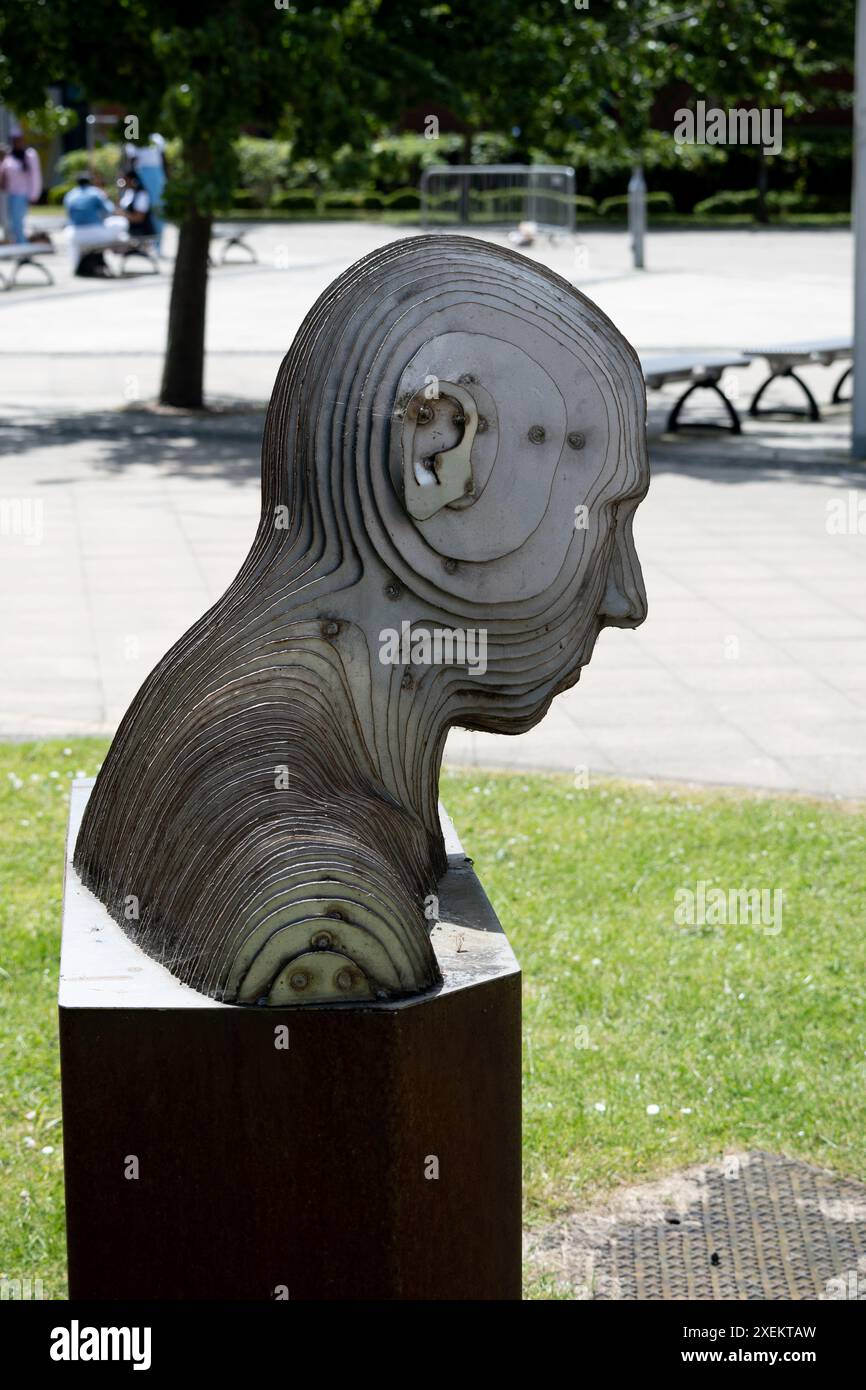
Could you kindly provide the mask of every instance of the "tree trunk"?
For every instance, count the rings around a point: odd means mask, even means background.
[[[205,323],[211,219],[192,209],[180,225],[178,248],[172,283],[169,313],[167,343],[160,397],[160,404],[190,409],[202,409],[204,404],[203,389]]]
[[[759,146],[757,152],[758,166],[757,189],[757,199],[755,217],[757,222],[764,224],[769,223],[769,213],[766,198],[768,186],[768,166],[763,147]]]

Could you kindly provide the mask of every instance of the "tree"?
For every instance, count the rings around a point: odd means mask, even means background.
[[[425,96],[437,99],[462,121],[464,128],[464,163],[471,163],[473,136],[481,131],[495,131],[510,135],[513,146],[529,156],[530,144],[544,142],[540,118],[546,93],[559,76],[561,63],[552,26],[561,8],[558,0],[535,0],[530,6],[517,0],[437,0],[433,3],[406,4],[403,0],[382,0],[377,21],[386,24],[393,44],[399,48],[404,60],[411,53],[427,61],[414,75],[414,85],[423,87]]]
[[[261,0],[187,0],[183,8],[153,0],[53,0],[51,6],[31,0],[4,0],[0,31],[0,99],[22,112],[43,105],[47,86],[63,80],[77,82],[93,101],[123,102],[143,133],[155,129],[180,141],[181,154],[167,189],[167,209],[179,222],[179,241],[171,292],[167,345],[160,398],[163,403],[188,408],[202,408],[208,253],[213,215],[228,204],[238,176],[235,143],[244,126],[276,127],[287,114],[298,153],[317,153],[344,143],[361,143],[372,134],[374,120],[390,113],[396,75],[394,38],[375,23],[378,0],[349,0],[325,5],[306,0],[272,4]],[[409,68],[422,69],[418,55],[410,55]]]
[[[691,21],[684,29],[678,72],[711,106],[781,110],[784,119],[810,115],[818,109],[850,102],[850,95],[826,79],[853,65],[854,5],[817,6],[810,0],[693,0]],[[762,148],[757,147],[757,220],[767,222],[768,163]]]
[[[562,4],[553,31],[563,54],[562,72],[544,102],[544,118],[554,134],[564,121],[578,128],[584,138],[572,142],[605,162],[640,168],[726,157],[722,148],[675,145],[672,132],[654,128],[653,112],[659,99],[678,88],[706,101],[708,106],[781,109],[786,117],[808,115],[818,107],[837,104],[847,97],[825,79],[850,65],[853,46],[853,6],[816,7],[812,0],[646,0],[638,7],[630,0],[611,0],[606,5],[584,9],[572,2]],[[767,160],[757,148],[759,216],[766,219]]]

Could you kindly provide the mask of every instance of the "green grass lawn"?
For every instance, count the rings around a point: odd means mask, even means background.
[[[862,1178],[866,1175],[866,944],[863,881],[866,870],[866,814],[815,801],[596,783],[580,790],[566,777],[474,773],[445,775],[442,795],[521,961],[524,973],[524,1098],[527,1219],[539,1222],[620,1184],[660,1176],[680,1166],[750,1147],[784,1151]],[[0,1002],[2,1006],[2,1139],[0,1143],[0,1276],[42,1279],[46,1297],[64,1297],[65,1284],[56,994],[64,837],[71,773],[94,773],[107,745],[103,739],[71,739],[52,743],[0,745]],[[701,880],[724,889],[765,888],[783,892],[781,930],[752,925],[676,925],[675,893]]]

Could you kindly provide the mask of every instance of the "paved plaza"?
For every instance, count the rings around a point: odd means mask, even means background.
[[[0,737],[112,732],[138,685],[162,653],[223,590],[247,553],[257,519],[261,414],[278,366],[304,314],[324,287],[354,259],[402,232],[379,224],[263,224],[250,234],[260,262],[214,269],[209,297],[207,389],[226,412],[206,419],[141,409],[158,391],[171,270],[115,282],[73,280],[61,256],[55,259],[56,287],[18,288],[0,298],[0,497],[5,505],[0,557],[4,657],[0,699]],[[638,632],[606,631],[578,687],[562,696],[540,727],[515,739],[453,731],[447,753],[454,761],[782,789],[850,797],[866,797],[866,516],[858,533],[857,508],[866,509],[866,475],[848,460],[849,407],[829,407],[819,425],[789,420],[746,421],[743,438],[696,433],[662,437],[674,387],[649,397],[653,485],[634,526],[649,599],[649,619]],[[847,231],[657,232],[648,239],[648,271],[632,272],[625,233],[609,231],[531,250],[593,297],[641,352],[745,348],[754,342],[836,336],[850,332],[851,240]],[[823,403],[840,370],[814,367],[804,374]],[[745,401],[763,373],[758,364],[738,375],[738,398]]]

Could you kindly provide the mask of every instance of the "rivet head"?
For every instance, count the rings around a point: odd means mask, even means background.
[[[384,593],[387,598],[391,600],[399,599],[401,591],[398,583],[392,581],[385,585],[384,589]]]
[[[322,623],[322,631],[325,636],[337,636],[340,630],[338,622],[331,620]]]
[[[585,437],[583,433],[574,430],[567,435],[567,443],[572,449],[579,450],[585,447]]]
[[[538,444],[544,442],[546,435],[544,427],[540,425],[532,425],[528,432],[528,437],[531,443]]]
[[[337,988],[342,992],[346,992],[352,988],[353,984],[353,977],[352,972],[348,969],[344,968],[337,972],[334,978],[334,982]]]
[[[475,487],[474,483],[470,480],[468,480],[465,485],[464,491],[464,495],[471,496],[475,494]]]
[[[486,417],[479,415],[477,425],[477,433],[482,434],[486,432],[489,427],[489,423]]]
[[[425,424],[430,422],[433,417],[433,412],[431,407],[427,405],[421,405],[418,409],[416,419],[418,424]]]
[[[457,568],[457,561],[452,558],[446,558],[444,561],[444,567],[447,573],[454,573]]]
[[[290,980],[291,988],[297,991],[302,991],[307,987],[310,981],[310,977],[308,973],[304,971],[296,971],[291,975]]]
[[[314,948],[323,950],[331,947],[333,943],[333,939],[329,932],[320,931],[313,936],[311,944]]]
[[[458,383],[462,385],[472,385],[476,383],[476,379],[475,376],[469,373],[464,373],[458,377]]]
[[[414,684],[413,677],[409,671],[405,671],[401,681],[401,688],[404,690],[408,690],[412,688]]]

